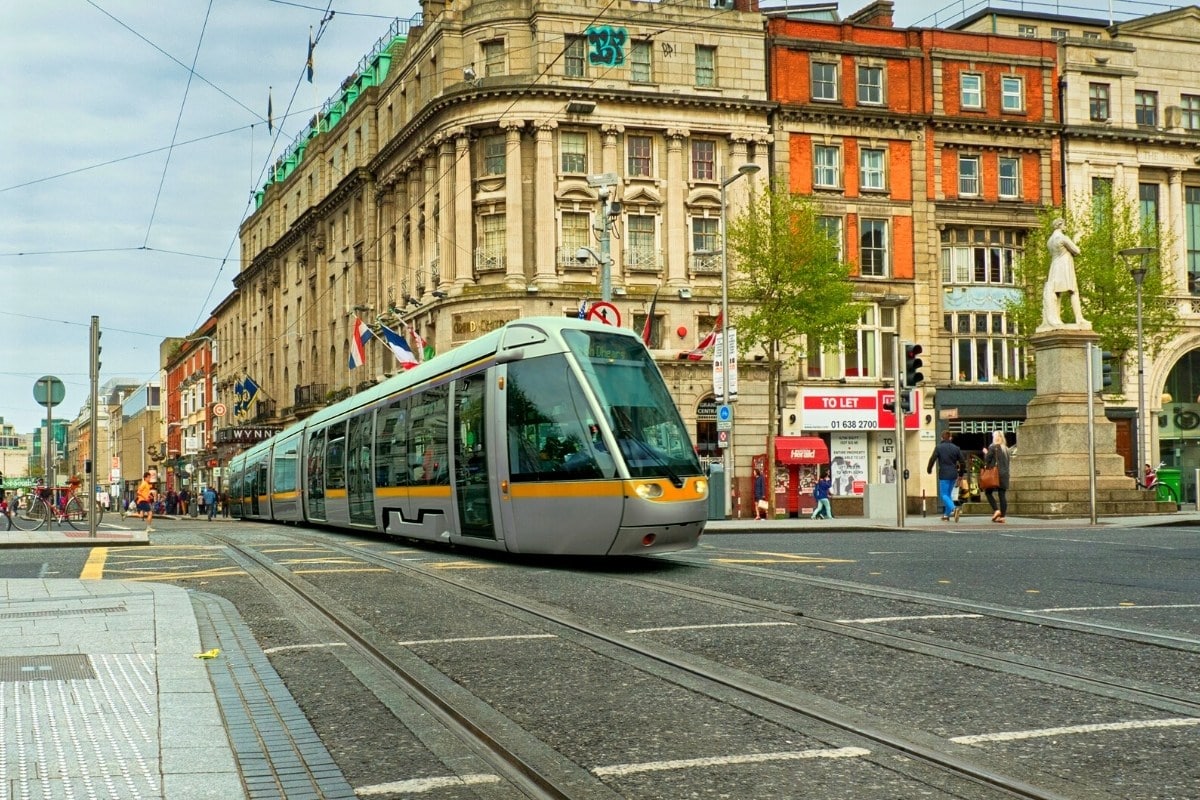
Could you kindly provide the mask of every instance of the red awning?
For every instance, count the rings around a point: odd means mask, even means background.
[[[826,443],[820,437],[795,437],[781,436],[775,438],[775,455],[777,463],[788,464],[829,464],[829,455]]]

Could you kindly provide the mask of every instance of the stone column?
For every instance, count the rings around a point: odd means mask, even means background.
[[[420,223],[422,195],[420,180],[419,162],[408,162],[401,168],[406,171],[408,184],[407,204],[408,244],[405,253],[405,261],[403,282],[411,296],[415,297],[419,294],[415,287],[415,272],[422,267],[421,256],[421,238]]]
[[[472,178],[472,154],[470,150],[470,138],[464,133],[454,139],[455,156],[454,185],[454,240],[456,244],[456,268],[453,278],[456,285],[461,286],[473,283],[475,279],[474,264],[476,241],[473,233],[474,227],[473,201],[474,193]]]
[[[505,131],[505,182],[506,268],[505,282],[508,287],[523,289],[526,285],[524,254],[523,217],[524,211],[521,133],[525,122],[518,120],[502,120],[501,125]]]
[[[661,235],[662,252],[666,261],[667,284],[687,285],[686,261],[689,250],[687,238],[686,209],[685,199],[688,186],[687,157],[684,151],[685,139],[691,135],[687,129],[673,129],[667,131],[667,188],[666,206]]]
[[[455,179],[456,136],[461,135],[457,132],[451,132],[440,142],[439,151],[440,197],[439,226],[437,233],[439,240],[439,266],[440,280],[435,283],[431,281],[431,289],[438,289],[452,282],[457,273],[457,261],[469,252],[469,244],[457,241],[455,235],[457,205]],[[460,254],[459,247],[467,247],[464,253]]]
[[[425,293],[437,287],[432,280],[431,270],[440,248],[438,221],[434,213],[438,209],[437,148],[431,147],[424,153],[423,163],[424,171],[423,182],[425,190],[423,209],[423,261]]]
[[[556,173],[553,140],[554,132],[558,125],[556,121],[550,120],[538,126],[536,132],[536,155],[534,235],[535,239],[535,283],[540,286],[553,285],[557,280],[556,244],[559,239],[555,200]]]
[[[1186,225],[1183,183],[1184,170],[1176,168],[1170,170],[1168,178],[1168,197],[1165,229],[1183,232],[1187,230]],[[1188,282],[1187,255],[1186,251],[1187,245],[1186,236],[1179,236],[1176,241],[1174,258],[1175,270],[1174,279],[1179,294],[1190,294],[1190,289]]]

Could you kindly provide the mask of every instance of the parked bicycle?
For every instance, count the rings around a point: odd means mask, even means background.
[[[1176,509],[1180,508],[1180,499],[1174,487],[1158,479],[1158,471],[1165,466],[1165,462],[1160,461],[1157,467],[1145,471],[1141,480],[1135,478],[1135,484],[1138,489],[1145,490],[1151,490],[1155,492],[1155,500],[1159,502],[1170,502],[1176,505]]]
[[[5,505],[4,516],[8,518],[9,529],[33,531],[55,523],[78,530],[90,530],[90,517],[94,516],[98,526],[102,522],[104,507],[94,499],[89,503],[73,486],[53,490],[42,488],[32,493],[18,495]]]

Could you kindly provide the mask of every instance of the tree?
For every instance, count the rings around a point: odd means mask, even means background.
[[[818,208],[809,200],[778,187],[770,191],[751,194],[745,211],[730,221],[726,234],[730,260],[729,295],[741,308],[730,310],[730,324],[737,327],[739,343],[747,349],[760,346],[765,352],[768,381],[767,493],[773,514],[773,458],[778,380],[784,364],[797,361],[817,345],[843,342],[855,330],[865,305],[854,301],[853,268],[839,258],[839,243],[822,225]]]
[[[1098,336],[1101,349],[1116,354],[1122,362],[1136,353],[1137,290],[1127,262],[1118,252],[1131,247],[1152,246],[1158,250],[1145,277],[1142,292],[1143,345],[1151,355],[1171,340],[1178,330],[1178,310],[1171,297],[1175,290],[1171,258],[1174,236],[1168,231],[1160,230],[1154,222],[1142,223],[1138,205],[1126,194],[1117,190],[1078,197],[1072,205],[1059,210],[1048,206],[1039,213],[1039,228],[1031,232],[1021,263],[1016,267],[1016,282],[1022,293],[1008,308],[1026,342],[1042,322],[1042,291],[1049,269],[1050,258],[1046,246],[1055,218],[1063,217],[1066,230],[1082,251],[1074,261],[1084,316]],[[1064,321],[1071,322],[1069,304],[1064,302]]]

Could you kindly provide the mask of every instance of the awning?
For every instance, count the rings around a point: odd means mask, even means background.
[[[829,464],[829,455],[826,443],[820,437],[795,437],[781,436],[775,438],[775,455],[777,463],[788,464]]]

